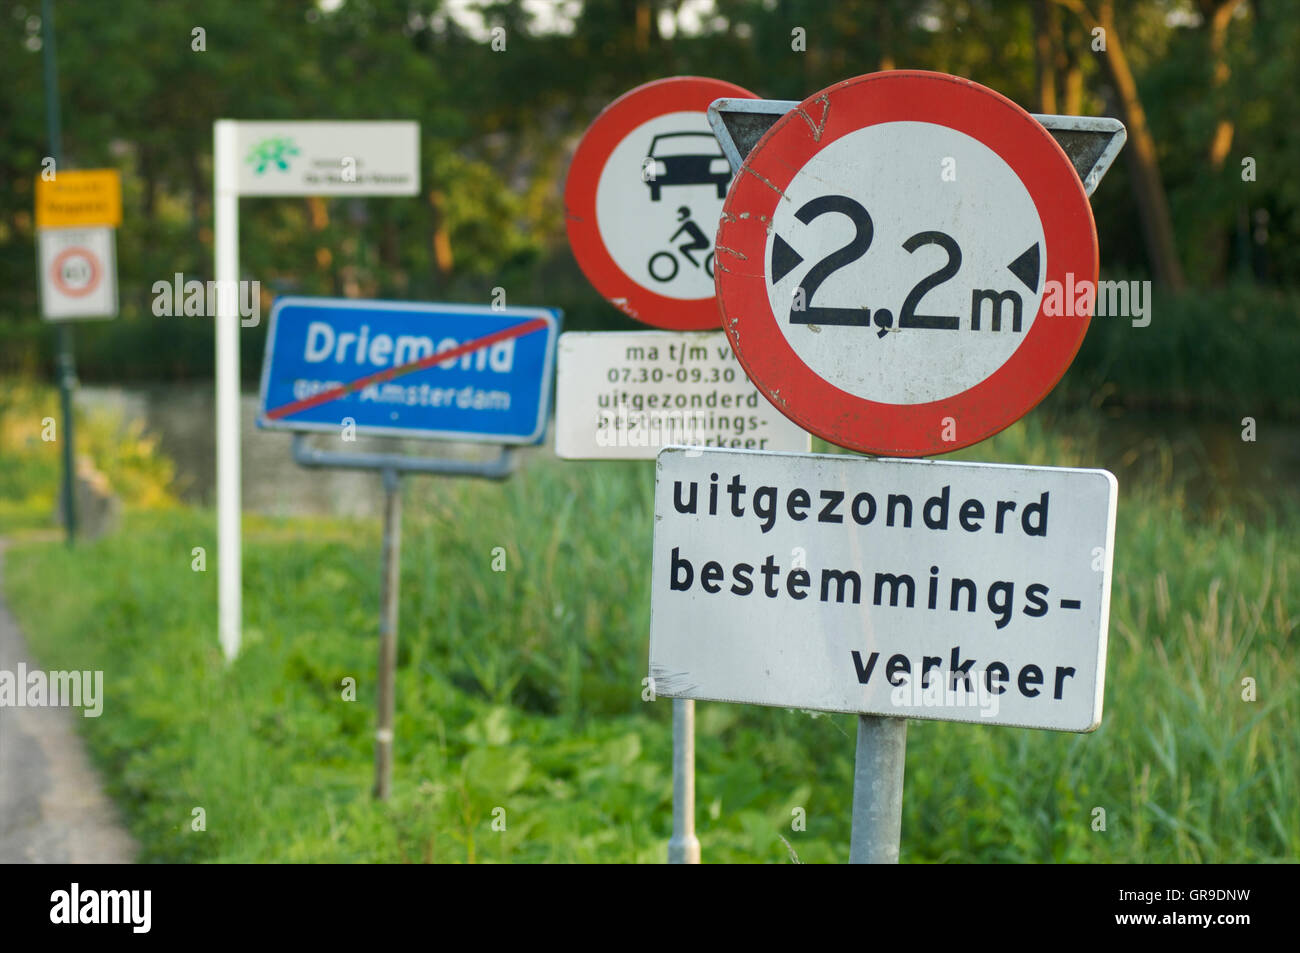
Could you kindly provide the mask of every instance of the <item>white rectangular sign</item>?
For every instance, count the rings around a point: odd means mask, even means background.
[[[41,303],[43,316],[49,320],[63,320],[75,318],[112,318],[118,314],[118,303],[114,229],[107,226],[77,228],[38,228]]]
[[[412,121],[367,121],[345,122],[323,121],[239,121],[237,141],[239,167],[238,190],[240,195],[287,196],[310,195],[416,195],[419,190],[419,123]]]
[[[563,459],[653,459],[660,448],[670,444],[774,451],[779,450],[808,451],[811,437],[772,407],[747,378],[723,333],[649,331],[645,332],[569,332],[559,338],[555,452]]]
[[[657,457],[649,671],[659,695],[799,708],[1091,732],[1101,721],[1117,485],[1108,471],[812,455],[669,448]]]

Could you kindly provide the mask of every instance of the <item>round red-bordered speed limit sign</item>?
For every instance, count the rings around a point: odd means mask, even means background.
[[[87,296],[99,286],[102,268],[96,255],[90,250],[80,247],[69,247],[60,252],[54,259],[50,267],[50,276],[53,284],[62,295],[77,298]]]
[[[922,71],[889,71],[846,80],[809,98],[779,120],[753,148],[727,198],[718,235],[717,297],[724,330],[751,380],[783,414],[805,429],[841,447],[872,454],[918,456],[955,450],[992,436],[1031,410],[1061,378],[1079,348],[1090,319],[1098,272],[1097,234],[1088,198],[1070,160],[1045,128],[1009,99],[968,79]]]
[[[718,98],[756,98],[754,94],[725,81],[685,75],[654,81],[635,88],[617,99],[596,118],[581,139],[569,169],[564,194],[567,233],[574,256],[591,284],[626,315],[654,327],[673,330],[716,329],[719,325],[714,282],[716,254],[712,241],[733,171],[708,123],[706,109]]]

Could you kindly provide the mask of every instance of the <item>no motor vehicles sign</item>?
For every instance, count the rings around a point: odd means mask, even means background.
[[[650,670],[656,693],[667,696],[846,712],[1081,731],[1096,729],[1101,719],[1116,502],[1116,479],[1107,471],[861,458],[842,456],[669,448],[658,456],[651,603]]]
[[[641,85],[619,98],[600,114],[580,140],[565,185],[566,224],[573,255],[594,287],[628,316],[656,327],[678,330],[717,329],[719,321],[713,285],[717,252],[711,243],[733,170],[707,122],[707,107],[720,97],[744,98],[754,95],[732,84],[702,77],[673,77]]]

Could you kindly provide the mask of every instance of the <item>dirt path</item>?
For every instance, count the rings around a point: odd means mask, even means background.
[[[0,707],[0,863],[131,863],[136,855],[137,845],[121,825],[113,805],[104,794],[76,730],[74,719],[83,717],[79,709]],[[30,670],[41,668],[31,657],[15,620],[3,602],[5,542],[0,539],[0,670],[15,672],[20,661]]]

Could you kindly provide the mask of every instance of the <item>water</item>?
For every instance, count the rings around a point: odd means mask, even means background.
[[[1281,494],[1296,499],[1300,484],[1300,425],[1258,421],[1256,442],[1243,442],[1241,421],[1172,414],[1110,414],[1098,421],[1098,459],[1092,464],[1114,471],[1122,489],[1144,481],[1177,488],[1184,501],[1212,509],[1234,500],[1267,503]],[[257,395],[245,392],[241,398],[243,501],[245,510],[272,515],[324,515],[378,517],[382,500],[382,487],[378,473],[332,469],[305,470],[292,460],[290,434],[257,429],[255,422]],[[179,494],[184,501],[213,506],[215,499],[214,401],[211,383],[121,387],[81,387],[77,396],[79,407],[120,412],[124,420],[139,419],[159,438],[162,451],[176,463]],[[359,438],[354,444],[318,435],[313,442],[352,452],[403,452],[479,459],[493,452],[479,445]],[[1058,427],[1068,429],[1068,418],[1061,418]]]
[[[241,394],[241,448],[242,500],[244,510],[275,516],[324,514],[349,517],[379,517],[384,493],[378,472],[302,467],[293,461],[290,433],[256,428],[257,397],[254,393]],[[84,411],[109,411],[125,421],[142,419],[147,431],[158,437],[161,452],[176,463],[177,493],[185,502],[215,506],[215,426],[213,385],[206,383],[121,387],[80,387],[77,393],[77,406]],[[358,453],[400,452],[468,459],[495,457],[496,450],[479,445],[360,437],[353,443],[334,437],[313,434],[312,443],[325,449]]]

